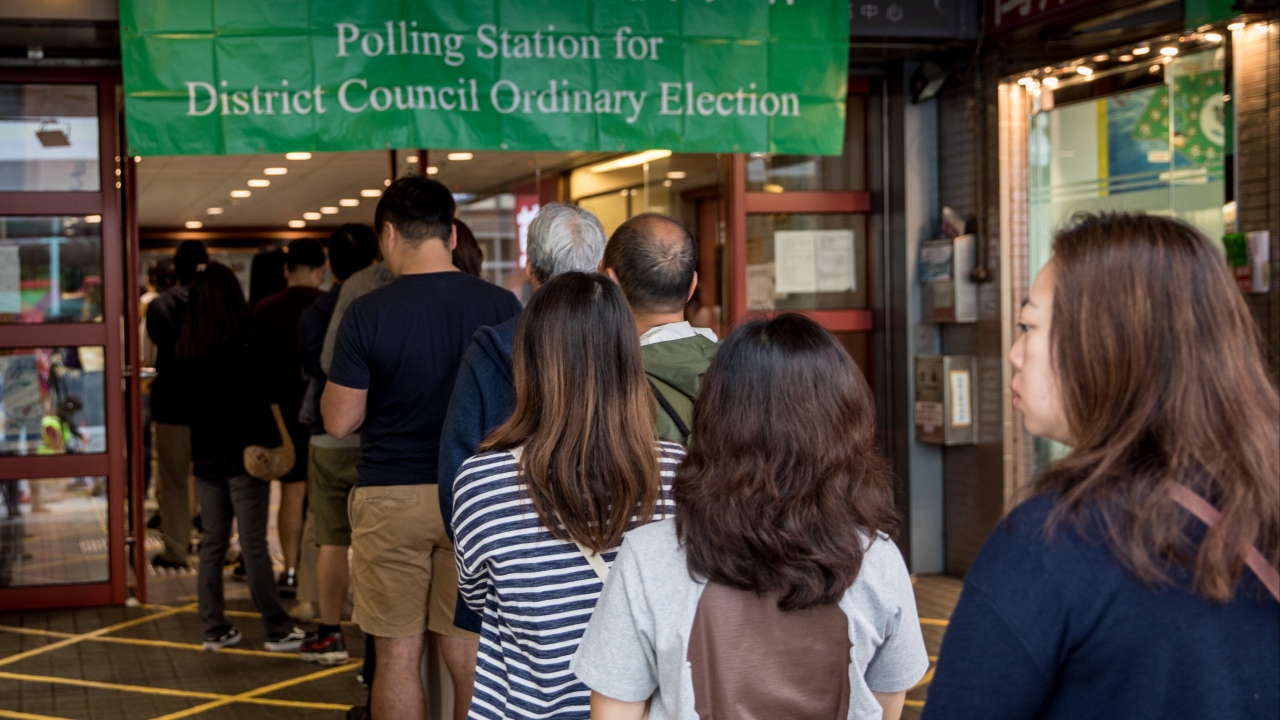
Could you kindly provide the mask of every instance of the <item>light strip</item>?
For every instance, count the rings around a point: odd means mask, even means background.
[[[651,150],[619,158],[590,167],[589,171],[593,173],[602,173],[636,166],[671,156],[672,152],[668,150]]]

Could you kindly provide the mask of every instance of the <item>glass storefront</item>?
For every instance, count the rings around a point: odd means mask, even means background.
[[[0,324],[29,323],[102,322],[101,231],[101,215],[85,216],[18,216],[0,217]]]
[[[95,192],[100,191],[98,105],[97,88],[91,85],[13,84],[0,83],[0,192],[40,191],[45,192]]]

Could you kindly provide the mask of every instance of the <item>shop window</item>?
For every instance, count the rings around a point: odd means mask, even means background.
[[[4,429],[0,442],[0,456],[50,455],[100,453],[106,452],[104,372],[104,348],[100,346],[0,349],[0,428]]]
[[[107,515],[107,478],[99,476],[11,480],[0,481],[0,588],[30,587],[101,583],[110,579]]]
[[[0,217],[0,323],[38,323],[103,322],[103,287],[101,271],[101,215],[84,216],[20,217]]]
[[[97,89],[94,85],[0,84],[0,192],[30,191],[95,192],[100,191],[98,106]]]

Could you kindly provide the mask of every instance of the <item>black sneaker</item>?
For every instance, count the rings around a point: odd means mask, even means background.
[[[296,569],[290,568],[280,574],[277,585],[280,597],[286,599],[296,599],[297,589]]]
[[[300,629],[295,626],[291,631],[283,635],[277,635],[269,636],[264,642],[264,647],[267,651],[276,652],[295,652],[300,649],[307,635]]]
[[[233,626],[206,632],[202,646],[205,651],[214,651],[233,646],[238,644],[242,638],[240,631]]]
[[[161,515],[157,512],[148,519],[145,526],[149,529],[159,529],[161,526]]]
[[[306,662],[315,662],[324,666],[342,665],[348,662],[350,657],[345,645],[343,636],[341,632],[329,632],[322,635],[317,633],[308,636],[304,641],[300,649],[300,659]]]
[[[168,559],[161,554],[151,560],[151,566],[157,570],[189,570],[189,565],[185,562],[180,562]]]

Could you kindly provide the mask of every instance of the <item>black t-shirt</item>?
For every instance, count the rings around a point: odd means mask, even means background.
[[[351,303],[342,320],[328,380],[344,387],[368,390],[358,470],[360,486],[397,485],[435,483],[442,426],[463,353],[479,327],[496,325],[521,312],[520,304],[512,293],[460,271],[405,275]]]
[[[191,384],[182,367],[174,360],[174,350],[189,303],[189,289],[184,286],[177,286],[167,290],[152,300],[148,307],[146,318],[147,332],[156,347],[156,365],[157,375],[151,385],[151,409],[153,421],[162,423],[186,425],[190,422],[192,411]]]

